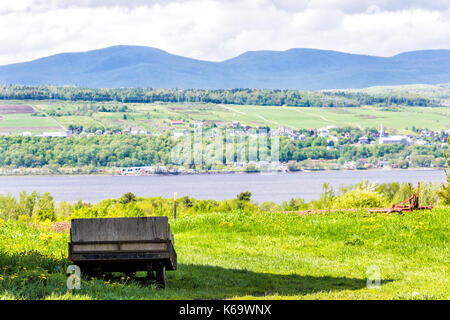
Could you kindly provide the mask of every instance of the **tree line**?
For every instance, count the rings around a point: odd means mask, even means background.
[[[81,137],[77,136],[63,138],[8,136],[0,136],[0,167],[25,168],[38,168],[50,165],[60,167],[81,167],[85,166],[102,167],[122,167],[172,164],[171,153],[178,140],[168,134],[160,136],[130,135],[90,136]],[[386,145],[373,145],[359,146],[351,144],[338,145],[322,137],[309,137],[302,141],[293,141],[286,137],[280,137],[279,148],[279,160],[284,163],[291,160],[300,161],[309,159],[322,160],[356,161],[361,158],[367,158],[373,161],[386,159],[398,162],[399,167],[408,167],[410,162],[413,166],[428,167],[432,164],[442,166],[445,162],[442,151],[438,146],[407,146],[398,144]]]
[[[439,106],[439,100],[417,96],[406,96],[398,93],[388,94],[369,94],[361,92],[337,91],[309,91],[266,89],[225,89],[213,90],[179,89],[128,88],[106,88],[102,89],[84,88],[73,86],[67,86],[61,87],[50,86],[0,85],[0,100],[51,100],[84,101],[115,101],[125,103],[147,103],[160,102],[173,103],[190,102],[222,104],[255,105],[314,107],[357,107],[362,105],[401,106]]]

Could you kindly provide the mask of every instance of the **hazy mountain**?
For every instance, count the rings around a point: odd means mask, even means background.
[[[76,85],[84,87],[128,87],[228,89],[229,88],[258,88],[303,89],[308,90],[342,88],[360,88],[378,85],[391,85],[421,83],[425,84],[450,83],[450,50],[430,50],[407,52],[389,58],[363,55],[357,55],[333,51],[310,49],[292,49],[285,51],[252,51],[222,62],[212,62],[193,59],[175,55],[154,48],[135,46],[115,46],[108,48],[79,53],[63,53],[28,62],[0,66],[0,84],[50,85]]]

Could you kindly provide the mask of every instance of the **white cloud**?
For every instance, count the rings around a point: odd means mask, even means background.
[[[450,6],[448,1],[411,1],[402,6],[400,1],[369,1],[331,0],[233,0],[229,1],[209,0],[175,0],[171,1],[153,0],[148,1],[88,0],[75,1],[63,0],[1,0],[0,5],[0,64],[17,62],[68,51],[84,51],[119,44],[142,45],[160,48],[171,53],[207,60],[221,60],[230,58],[249,50],[284,50],[296,47],[307,47],[386,56],[409,50],[439,48],[450,48]]]

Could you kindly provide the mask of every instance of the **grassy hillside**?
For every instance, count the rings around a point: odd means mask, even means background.
[[[144,103],[94,102],[46,101],[0,101],[0,104],[23,103],[31,105],[39,111],[46,113],[51,117],[38,117],[27,114],[4,114],[0,120],[0,132],[22,133],[24,131],[40,132],[61,130],[59,126],[69,127],[68,125],[101,128],[127,128],[144,129],[153,132],[163,132],[170,128],[170,120],[200,121],[209,120],[224,124],[234,121],[239,121],[242,125],[259,126],[267,126],[274,128],[284,126],[296,129],[318,128],[330,126],[342,127],[347,126],[366,128],[378,128],[382,122],[386,129],[395,129],[400,133],[412,133],[412,127],[439,130],[450,128],[450,107],[407,107],[383,108],[372,106],[353,108],[331,108],[260,106],[212,104],[180,103],[156,103],[148,104]],[[124,106],[128,108],[126,112],[104,112],[92,111],[104,106],[120,108]]]
[[[133,282],[119,273],[104,279],[82,279],[82,290],[69,292],[66,288],[67,249],[68,233],[57,233],[42,229],[37,229],[19,222],[3,222],[0,231],[0,299],[183,299],[204,298],[271,299],[450,299],[450,288],[448,284],[449,232],[450,208],[436,208],[431,211],[397,214],[368,215],[364,213],[341,213],[310,216],[300,216],[293,214],[230,212],[189,215],[170,222],[175,238],[175,245],[178,256],[179,270],[168,273],[168,289],[163,290]],[[378,266],[381,277],[381,289],[366,288],[367,271],[370,266]]]

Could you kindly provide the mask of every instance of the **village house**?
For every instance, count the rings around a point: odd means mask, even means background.
[[[204,125],[203,121],[195,121],[192,123],[194,128],[200,128],[204,126]]]
[[[348,161],[350,162],[345,162],[342,167],[343,169],[348,170],[354,170],[356,169],[356,165],[355,161]]]
[[[320,128],[318,131],[318,135],[321,137],[327,137],[329,134],[329,130],[326,128]]]
[[[67,132],[45,132],[41,135],[39,135],[37,136],[44,137],[66,137],[68,136]]]
[[[360,137],[358,140],[359,144],[369,144],[369,139],[367,137],[363,136],[364,137]]]
[[[239,128],[240,126],[240,122],[238,121],[232,121],[231,126],[235,128]]]
[[[183,120],[172,120],[171,123],[172,126],[177,125],[183,125],[185,124]]]
[[[382,168],[387,167],[389,166],[389,162],[386,160],[380,160],[379,162],[378,160],[377,168]]]
[[[422,139],[419,139],[415,141],[414,143],[415,145],[424,146],[429,145],[431,144],[427,141]]]

